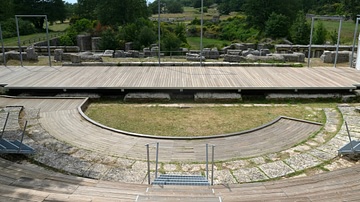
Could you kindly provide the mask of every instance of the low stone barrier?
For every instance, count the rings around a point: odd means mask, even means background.
[[[242,100],[242,98],[241,94],[237,93],[215,93],[199,92],[194,95],[194,98],[195,102],[237,102]]]
[[[167,102],[171,100],[171,98],[169,94],[165,93],[129,93],[124,97],[124,101],[127,102]]]

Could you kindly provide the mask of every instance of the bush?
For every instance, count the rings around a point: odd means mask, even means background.
[[[120,46],[120,45],[116,38],[115,33],[111,30],[106,30],[103,32],[102,33],[100,47],[101,50],[106,50],[110,49],[111,50],[115,50],[119,48]]]
[[[309,44],[310,38],[310,33],[311,29],[309,24],[307,22],[305,14],[303,11],[300,11],[297,15],[297,17],[290,29],[290,36],[293,43],[298,44],[305,45]]]
[[[265,35],[269,37],[276,38],[285,37],[288,35],[289,25],[288,18],[285,16],[281,14],[278,14],[273,12],[268,19],[265,24]]]
[[[64,35],[59,38],[59,42],[61,46],[71,46],[75,45],[73,41],[69,35]]]
[[[326,28],[324,26],[323,22],[320,21],[317,25],[315,29],[314,36],[313,41],[314,39],[314,44],[316,44],[320,45],[325,44],[326,40],[327,32]]]
[[[15,19],[11,18],[3,22],[1,22],[2,26],[3,36],[3,38],[8,38],[15,37],[17,36],[16,23]],[[36,33],[37,31],[34,26],[31,22],[25,20],[19,19],[19,29],[20,35],[28,35]]]

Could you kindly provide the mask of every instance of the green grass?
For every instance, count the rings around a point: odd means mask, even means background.
[[[341,36],[341,44],[351,45],[353,42],[354,33],[355,27],[355,23],[352,21],[346,21],[342,23]],[[329,33],[334,31],[338,32],[339,26],[339,21],[327,20],[321,20],[328,32]],[[316,26],[316,25],[320,20],[317,20],[315,22],[315,28]],[[328,35],[327,40],[330,41],[330,37]]]
[[[189,108],[169,107],[151,106],[131,104],[121,104],[105,102],[106,104],[100,102],[91,104],[86,112],[87,115],[94,120],[110,127],[132,132],[154,135],[165,136],[204,136],[221,134],[242,131],[254,128],[270,122],[280,115],[320,122],[324,122],[324,114],[309,105],[304,104],[278,107],[272,106],[261,107],[227,106],[216,105],[215,107],[210,107],[206,105],[196,105]]]
[[[20,37],[21,45],[27,45],[31,43],[42,41],[46,40],[46,35],[45,31],[42,33],[38,33],[29,35],[21,36]],[[49,37],[52,38],[60,35],[69,25],[69,24],[64,23],[62,24],[56,24],[49,26]],[[4,41],[4,45],[7,46],[16,46],[18,45],[18,41],[17,37],[13,37],[11,38],[5,38]]]
[[[203,38],[203,46],[204,48],[211,47],[216,47],[221,48],[225,46],[229,45],[232,43],[229,41],[223,40],[211,39],[207,38]],[[188,43],[191,47],[193,49],[199,50],[200,48],[200,37],[187,37],[187,41]]]

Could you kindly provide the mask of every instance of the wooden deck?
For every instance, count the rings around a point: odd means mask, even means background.
[[[191,162],[200,162],[205,160],[205,144],[212,144],[216,145],[216,160],[225,160],[237,158],[244,158],[262,155],[267,153],[276,152],[286,149],[306,139],[321,128],[321,125],[284,118],[266,127],[239,135],[209,139],[209,138],[194,140],[185,140],[163,139],[131,136],[127,134],[106,130],[85,120],[80,114],[77,108],[83,101],[83,99],[26,99],[0,98],[0,106],[15,105],[21,105],[27,108],[40,108],[40,122],[43,128],[51,135],[61,141],[63,141],[80,148],[108,155],[133,159],[142,160],[146,159],[144,144],[160,142],[160,148],[159,155],[162,162],[176,161]],[[155,147],[150,147],[153,151]]]
[[[6,67],[0,66],[0,84],[5,85],[9,89],[125,89],[209,89],[262,90],[277,89],[281,90],[288,89],[354,89],[360,85],[360,71],[348,68],[299,68],[277,67],[189,67],[185,66],[171,67],[148,67],[142,66],[138,67],[134,66],[130,67],[123,66],[95,67],[71,67],[67,66],[61,67]]]

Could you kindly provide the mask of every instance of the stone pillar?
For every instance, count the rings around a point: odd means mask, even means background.
[[[89,35],[78,35],[77,38],[77,46],[79,46],[81,52],[82,51],[87,51],[91,50],[91,36]]]
[[[34,47],[28,47],[26,50],[27,58],[28,60],[32,60],[36,61],[38,60],[38,56],[36,52],[35,51]]]
[[[91,41],[92,51],[95,52],[100,51],[100,49],[101,37],[92,37]]]
[[[60,61],[61,63],[62,59],[63,51],[62,49],[55,49],[54,52],[54,60],[56,61]]]

